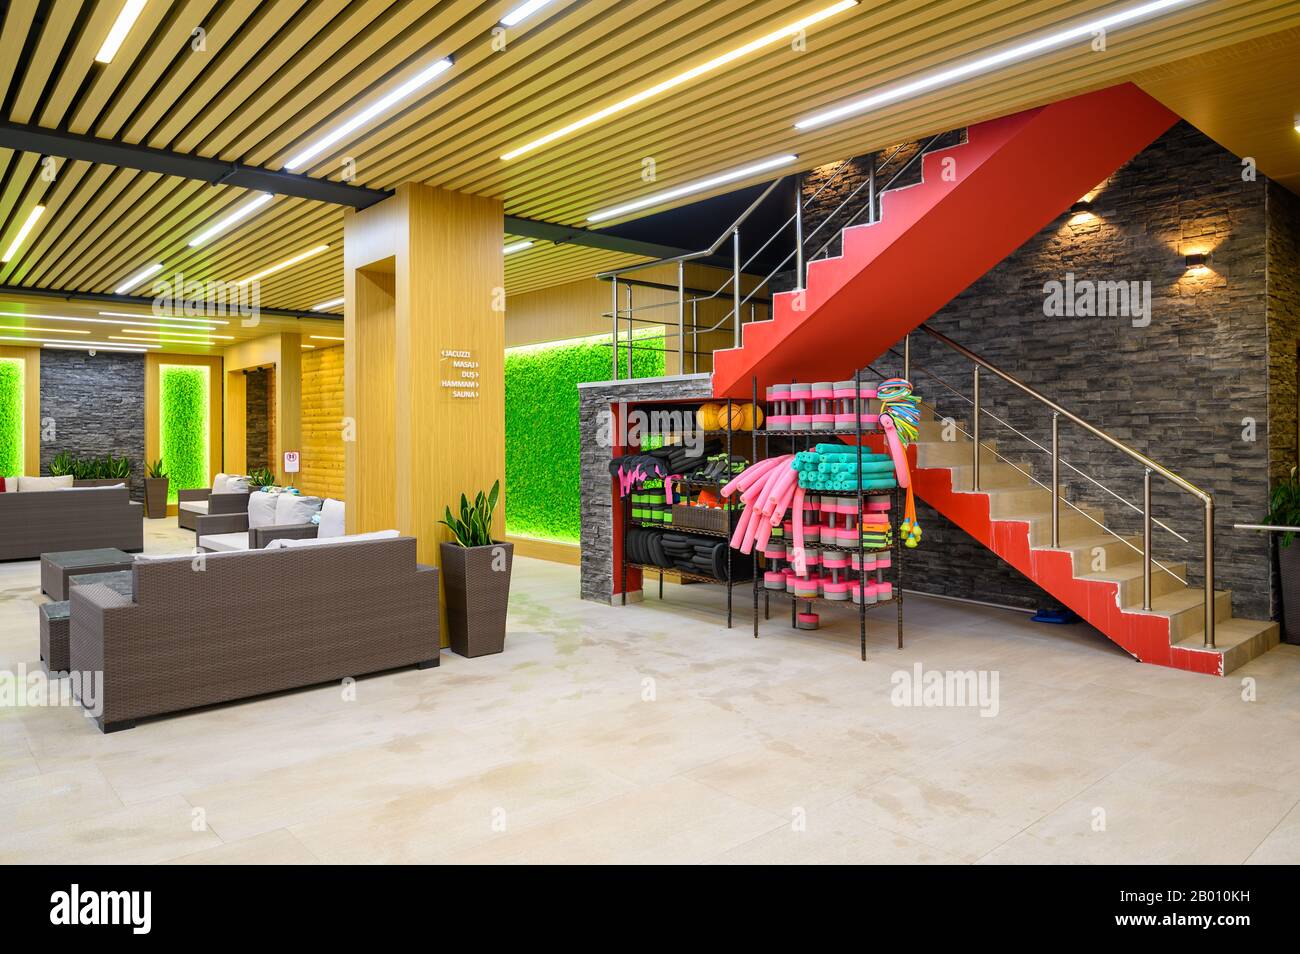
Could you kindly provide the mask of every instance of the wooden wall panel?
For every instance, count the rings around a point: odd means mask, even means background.
[[[336,346],[305,351],[302,360],[302,472],[297,483],[304,493],[345,500],[344,480],[343,399],[344,347]]]

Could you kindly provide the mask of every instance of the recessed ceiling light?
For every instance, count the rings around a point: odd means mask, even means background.
[[[541,8],[549,4],[553,0],[529,0],[507,13],[500,21],[501,25],[509,27],[517,24]]]
[[[323,252],[330,248],[330,244],[322,244],[317,246],[243,279],[236,283],[241,286],[278,272]]]
[[[145,354],[147,350],[142,347],[129,347],[113,345],[91,344],[78,343],[74,344],[66,343],[55,344],[46,342],[42,347],[47,349],[68,350],[103,351],[107,352]]]
[[[795,35],[819,22],[857,5],[858,0],[841,0],[821,10],[634,94],[505,153],[500,158],[505,161],[509,161],[605,119],[696,78],[720,68],[736,60]]]
[[[95,61],[105,64],[110,63],[144,8],[146,0],[126,0],[101,47],[96,55]]]
[[[228,320],[213,318],[200,318],[164,315],[157,316],[162,323],[176,322],[216,327],[214,326],[230,324]],[[104,316],[110,316],[131,319],[136,319],[144,317],[136,314],[110,311],[99,311],[98,314]],[[118,325],[120,322],[111,322]],[[136,322],[125,322],[129,324]]]
[[[505,245],[502,252],[507,255],[532,247],[534,243],[531,241],[522,241]]]
[[[189,247],[196,247],[250,215],[263,205],[271,201],[273,195],[266,193],[262,193],[242,205],[188,242]]]
[[[214,339],[223,340],[235,340],[234,336],[215,334],[204,332],[171,329],[159,331],[148,329],[121,328],[122,334],[146,337],[160,337],[171,336],[175,337],[200,338],[206,340]]]
[[[877,92],[795,122],[795,129],[815,128],[848,116],[854,115],[983,73],[1002,65],[1024,59],[1064,45],[1072,41],[1090,37],[1103,30],[1133,22],[1172,8],[1202,0],[1156,0],[1005,49]]]
[[[341,297],[320,303],[311,308],[312,311],[326,311],[330,309],[344,304],[345,299]]]
[[[76,329],[50,328],[35,326],[26,326],[0,325],[0,331],[11,331],[27,333],[43,333],[89,335],[92,332]]]
[[[290,170],[296,170],[328,148],[415,92],[453,65],[449,57],[437,61],[348,120],[288,160],[284,167]]]
[[[738,180],[763,171],[791,163],[797,159],[797,155],[789,154],[768,159],[714,176],[687,184],[589,215],[587,221],[596,222],[648,207],[664,203],[682,196],[709,189],[715,186]]]
[[[134,288],[162,270],[164,266],[162,263],[156,263],[147,267],[135,275],[132,276],[114,290],[114,294],[121,295]]]
[[[117,326],[132,325],[150,327],[167,328],[172,326],[168,320],[160,321],[126,320],[77,316],[68,316],[37,313],[27,313],[11,311],[0,311],[0,317],[12,317],[43,320],[101,324]],[[204,323],[194,323],[201,327]],[[215,329],[216,323],[209,325]]]
[[[301,344],[300,347],[303,350],[314,350],[316,346],[308,344]]]
[[[322,340],[342,342],[345,341],[345,337],[341,337],[318,335],[310,335],[309,337],[315,340]]]
[[[45,210],[45,205],[36,205],[32,209],[10,245],[0,259],[0,263],[6,263],[10,262],[35,225],[38,220]]]
[[[114,343],[103,341],[78,341],[37,337],[27,337],[6,336],[0,337],[0,341],[7,341],[67,345],[92,348],[97,347],[114,347]],[[150,343],[140,342],[139,348],[153,348],[161,346]]]

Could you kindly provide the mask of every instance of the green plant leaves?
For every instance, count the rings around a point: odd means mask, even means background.
[[[25,365],[22,359],[6,358],[0,360],[0,476],[19,476],[23,474],[24,449],[24,381]]]
[[[577,542],[579,535],[579,383],[608,380],[611,372],[610,336],[507,351],[505,358],[506,432],[505,521],[509,533]],[[655,377],[664,375],[664,338],[660,329],[649,329],[636,334],[632,373],[636,377]],[[625,341],[620,341],[620,376],[625,375]]]
[[[165,365],[160,368],[160,450],[169,467],[168,501],[176,502],[179,490],[206,487],[209,479],[209,369],[202,366]]]

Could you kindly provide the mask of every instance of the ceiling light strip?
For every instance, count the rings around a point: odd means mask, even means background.
[[[296,255],[259,272],[240,280],[236,284],[241,286],[279,272],[330,249],[330,244],[321,244]]]
[[[124,294],[133,288],[137,287],[149,278],[161,271],[165,266],[161,263],[156,263],[147,267],[129,278],[121,285],[114,289],[114,293],[119,295]]]
[[[670,201],[683,196],[707,190],[716,186],[743,179],[755,174],[794,162],[799,156],[792,154],[771,158],[668,190],[650,195],[637,200],[594,213],[588,216],[587,221],[596,222]]]
[[[96,61],[103,64],[110,63],[118,51],[145,6],[145,0],[126,0],[102,45],[95,57]]]
[[[197,247],[213,237],[221,233],[249,216],[259,208],[272,200],[273,196],[268,193],[262,193],[242,205],[210,227],[191,239],[187,244],[191,247]]]
[[[158,315],[157,318],[162,322],[176,322],[208,326],[229,325],[229,320],[213,318],[200,318],[165,315]],[[98,314],[102,316],[116,317],[130,319],[136,319],[144,317],[137,314],[111,311],[99,311]]]
[[[505,245],[503,249],[503,254],[507,255],[524,250],[533,246],[534,242],[526,240]]]
[[[330,309],[344,304],[345,299],[341,297],[317,304],[311,307],[311,311],[326,311]]]
[[[816,24],[857,5],[858,0],[841,0],[812,14],[634,94],[505,153],[500,157],[504,161],[510,161],[610,117],[694,79],[721,68],[736,60],[787,39]]]
[[[509,12],[499,21],[501,25],[509,27],[517,25],[533,13],[549,4],[553,0],[529,0]]]
[[[34,326],[26,326],[0,325],[0,332],[7,331],[30,333],[70,334],[87,335],[92,332],[76,329],[49,328]]]
[[[8,263],[16,255],[18,250],[34,227],[46,208],[44,205],[36,205],[32,209],[10,245],[0,258],[0,263]]]
[[[846,117],[855,115],[987,72],[999,66],[1034,56],[1084,38],[1089,38],[1103,30],[1123,25],[1202,0],[1154,0],[1149,2],[972,60],[863,97],[797,121],[794,127],[801,130],[819,127]]]
[[[145,337],[162,337],[169,336],[198,338],[204,340],[235,340],[234,336],[209,333],[208,332],[171,329],[158,331],[149,329],[121,328],[122,334]]]
[[[173,327],[166,320],[160,321],[126,320],[77,316],[67,316],[38,313],[28,313],[8,311],[0,311],[0,317],[13,317],[27,319],[88,323],[110,325],[117,327],[125,325],[165,328]],[[208,324],[215,330],[218,322],[211,323],[193,323],[197,326]],[[225,321],[218,324],[226,324]]]
[[[290,171],[297,170],[310,160],[421,88],[452,66],[452,61],[447,57],[435,62],[328,133],[288,160],[284,166]]]
[[[48,343],[41,346],[46,349],[67,350],[102,351],[109,352],[143,354],[148,353],[144,348],[109,345],[89,345],[81,343],[73,344],[58,344]]]
[[[77,341],[36,337],[30,337],[0,336],[0,341],[73,345],[92,347],[113,347],[112,342],[104,341]],[[161,346],[150,343],[140,342],[139,347],[144,348],[153,348]]]

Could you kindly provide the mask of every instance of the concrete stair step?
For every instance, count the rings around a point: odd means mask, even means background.
[[[1117,583],[1119,587],[1119,606],[1126,609],[1141,608],[1144,596],[1143,565],[1139,562],[1112,567],[1100,573],[1079,574],[1078,579]],[[1152,565],[1151,583],[1153,600],[1162,595],[1188,589],[1182,580],[1187,578],[1187,569],[1185,563],[1166,564],[1166,570]]]
[[[1261,621],[1233,617],[1215,624],[1215,648],[1204,647],[1203,627],[1198,627],[1196,632],[1179,640],[1174,646],[1200,652],[1217,653],[1223,657],[1222,674],[1227,674],[1278,645],[1280,638],[1280,629],[1278,623],[1271,621]]]
[[[1188,587],[1158,596],[1153,599],[1151,613],[1168,617],[1170,624],[1170,643],[1176,643],[1193,635],[1204,632],[1204,595],[1201,587]],[[1231,591],[1224,590],[1215,592],[1215,618],[1217,624],[1232,618],[1232,608]],[[1138,608],[1135,612],[1145,612]]]
[[[1090,536],[1071,541],[1068,545],[1063,543],[1061,548],[1071,551],[1074,561],[1075,576],[1086,573],[1101,572],[1109,568],[1126,564],[1140,560],[1142,540],[1141,536],[1129,536],[1122,540],[1109,533],[1097,532]]]

